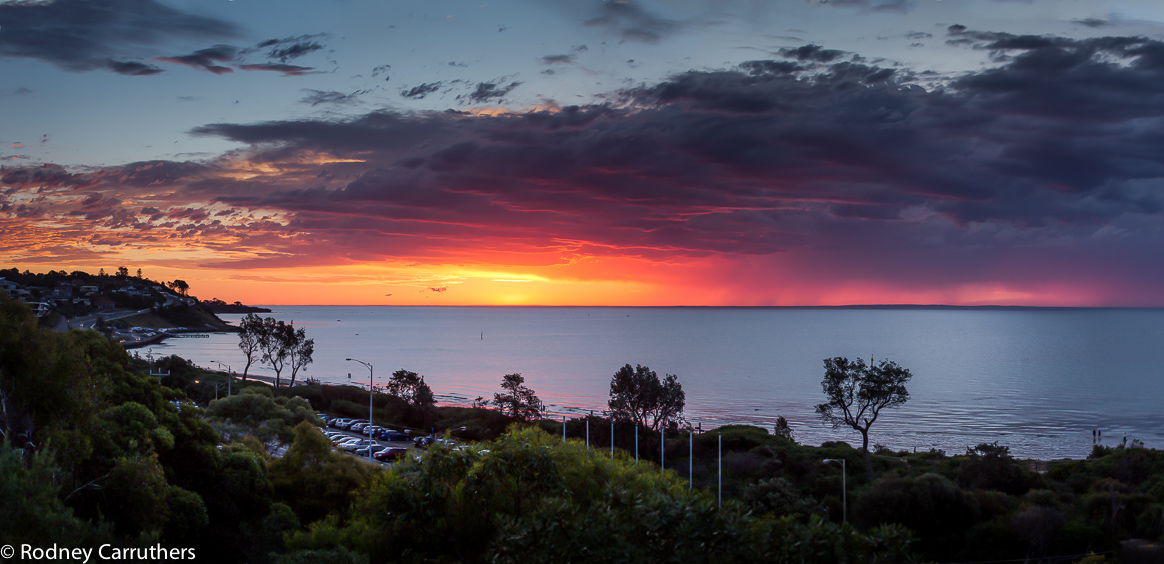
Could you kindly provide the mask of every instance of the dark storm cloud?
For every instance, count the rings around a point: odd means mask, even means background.
[[[160,57],[159,60],[183,65],[217,74],[223,74],[233,72],[232,68],[222,66],[216,63],[233,61],[238,49],[228,45],[218,45],[214,47],[199,50],[187,55],[167,57]]]
[[[1109,21],[1101,19],[1093,18],[1086,18],[1079,20],[1074,20],[1074,22],[1092,28],[1097,28],[1106,26],[1111,25]]]
[[[314,68],[278,63],[264,63],[262,64],[241,64],[238,68],[245,71],[270,71],[279,72],[286,76],[300,76],[313,72]]]
[[[312,106],[316,106],[321,104],[340,105],[350,105],[358,103],[360,95],[368,93],[367,89],[350,93],[345,93],[333,91],[322,91],[311,89],[303,89],[309,94],[300,99],[300,103],[310,104]]]
[[[816,0],[816,3],[820,5],[847,8],[857,8],[874,11],[882,11],[905,12],[916,6],[916,0]]]
[[[831,62],[843,56],[845,52],[837,50],[825,49],[817,45],[810,44],[795,48],[783,48],[779,50],[780,55],[789,58],[794,58],[800,61],[827,63]]]
[[[563,54],[551,55],[541,57],[540,60],[543,64],[571,64],[576,60],[576,56],[572,54],[569,55]]]
[[[605,28],[609,31],[618,35],[622,40],[646,43],[658,43],[666,35],[680,28],[679,22],[657,16],[641,8],[638,4],[627,1],[602,2],[600,9],[600,14],[585,21],[585,25]]]
[[[284,233],[309,233],[322,259],[346,253],[363,257],[444,256],[470,246],[527,253],[560,249],[562,256],[629,255],[661,258],[718,254],[760,255],[797,250],[864,249],[879,258],[892,253],[995,249],[1020,245],[1089,245],[1126,240],[1158,250],[1164,201],[1164,43],[1143,38],[1073,39],[954,30],[950,33],[1001,58],[996,66],[955,77],[930,90],[914,84],[919,70],[881,67],[813,45],[787,51],[787,59],[750,61],[729,69],[680,72],[663,81],[611,93],[608,103],[491,116],[459,111],[404,113],[383,110],[348,119],[302,119],[249,124],[212,123],[192,131],[252,146],[213,163],[139,163],[75,176],[58,167],[3,169],[0,180],[6,190],[34,190],[41,186],[105,193],[124,203],[159,186],[173,187],[166,206],[133,204],[132,218],[200,208],[178,203],[177,197],[200,198],[236,209],[286,214]],[[130,221],[113,212],[130,205],[96,201],[75,210],[114,222]],[[480,102],[494,102],[515,84],[506,79],[482,83]]]
[[[246,51],[265,50],[267,58],[285,63],[314,52],[322,50],[324,46],[317,40],[329,37],[325,34],[316,34],[280,39],[271,39],[260,43],[253,48]]]
[[[1056,232],[1082,238],[1112,222],[1161,213],[1164,199],[1155,187],[1164,181],[1164,136],[1145,124],[1164,122],[1164,44],[1141,38],[1076,40],[954,30],[960,36],[1009,58],[996,68],[966,74],[933,91],[911,84],[915,72],[853,62],[845,54],[812,45],[788,50],[785,61],[750,61],[728,70],[682,72],[661,83],[622,91],[619,106],[594,105],[506,116],[472,117],[456,112],[410,115],[381,112],[350,121],[297,121],[247,125],[217,124],[196,131],[266,148],[252,158],[275,163],[304,151],[357,156],[365,162],[327,167],[353,179],[328,187],[317,186],[317,171],[300,187],[220,198],[233,206],[286,210],[294,214],[296,228],[338,233],[355,225],[383,233],[408,232],[438,239],[506,234],[536,245],[550,245],[553,237],[645,253],[776,252],[807,243],[846,246],[877,231],[919,245],[931,229],[992,245],[998,229],[969,228],[973,225],[1007,226],[1036,239]],[[493,100],[509,87],[483,82],[481,100]]]
[[[137,63],[120,63],[126,56],[141,55],[152,56],[158,46],[176,38],[203,40],[221,39],[237,35],[238,30],[234,25],[218,19],[192,15],[151,0],[57,0],[53,2],[0,2],[0,56],[39,59],[73,71],[107,69],[124,74],[139,75],[148,73],[124,71],[131,70],[143,71],[145,67],[134,67]]]
[[[161,73],[163,69],[137,61],[130,61],[120,62],[111,60],[109,63],[109,69],[116,73],[131,76],[146,76]]]
[[[424,99],[427,95],[439,90],[444,85],[440,82],[435,82],[433,83],[424,83],[406,90],[401,91],[401,96],[413,99]]]
[[[501,100],[513,90],[522,84],[523,82],[513,81],[506,85],[502,84],[503,80],[491,82],[483,82],[477,83],[473,91],[464,95],[458,96],[458,100],[462,100],[468,103],[483,103]]]

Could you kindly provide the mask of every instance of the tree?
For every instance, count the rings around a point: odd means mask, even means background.
[[[313,363],[314,340],[307,338],[303,328],[293,329],[293,321],[285,333],[285,337],[289,338],[288,349],[288,364],[291,370],[291,380],[290,385],[294,386],[296,374],[307,365]]]
[[[123,277],[128,277],[129,273],[129,269],[126,266],[122,266],[117,268],[117,276],[120,277],[125,278]]]
[[[289,345],[291,338],[287,336],[288,327],[284,322],[268,317],[263,320],[262,338],[260,342],[260,349],[262,353],[262,361],[270,366],[276,373],[276,388],[281,387],[281,372],[285,365],[289,351]]]
[[[402,399],[411,405],[418,406],[429,406],[435,403],[431,390],[424,381],[423,376],[411,371],[401,369],[393,373],[387,386],[388,393]]]
[[[611,380],[609,406],[613,418],[622,421],[630,421],[655,431],[680,421],[685,404],[685,395],[676,375],[667,374],[661,382],[655,372],[644,366],[637,365],[633,368],[628,364],[616,371]]]
[[[495,393],[493,402],[503,414],[513,417],[522,421],[539,418],[544,410],[544,406],[533,390],[524,385],[524,379],[520,373],[503,375],[502,386],[504,393]]]
[[[253,362],[262,358],[261,345],[264,339],[266,326],[262,319],[250,312],[241,321],[239,328],[239,341],[238,346],[247,359],[242,378],[245,384],[248,371]]]
[[[184,296],[186,295],[189,289],[189,284],[183,280],[177,279],[165,285],[173,290]]]
[[[910,398],[905,386],[912,374],[892,361],[882,360],[878,364],[866,366],[862,359],[850,361],[842,356],[824,360],[826,374],[821,384],[828,401],[816,406],[816,411],[823,421],[832,425],[834,429],[844,425],[860,432],[863,440],[862,450],[868,475],[872,480],[873,472],[868,448],[869,440],[868,435],[870,427],[877,419],[882,409],[895,407],[903,404]]]

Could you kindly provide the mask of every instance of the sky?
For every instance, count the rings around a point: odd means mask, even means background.
[[[0,264],[38,272],[128,268],[156,280],[185,279],[194,296],[255,304],[792,306],[886,304],[1164,307],[1164,5],[1154,0],[372,0],[0,0]]]

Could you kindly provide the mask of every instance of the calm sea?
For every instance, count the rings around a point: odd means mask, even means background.
[[[870,440],[898,450],[940,448],[955,454],[981,442],[999,441],[1021,457],[1085,457],[1092,447],[1092,429],[1101,429],[1105,445],[1135,438],[1156,449],[1164,446],[1164,309],[934,309],[463,307],[273,306],[270,316],[302,326],[315,342],[315,360],[301,376],[332,383],[368,383],[368,369],[344,358],[353,357],[374,364],[377,387],[399,368],[422,373],[442,403],[465,404],[480,396],[491,399],[505,373],[519,372],[555,414],[575,415],[605,409],[611,375],[624,364],[644,364],[660,374],[677,374],[687,395],[686,417],[706,428],[733,422],[771,427],[779,416],[787,417],[802,444],[841,439],[859,446],[859,433],[823,426],[813,411],[822,400],[823,359],[837,356],[890,359],[912,371],[909,403],[884,413],[873,427]],[[244,361],[234,334],[216,334],[206,338],[175,338],[139,353],[176,354],[213,369],[219,361],[241,371]],[[267,369],[252,367],[252,373],[273,374]],[[223,315],[236,324],[241,315]]]

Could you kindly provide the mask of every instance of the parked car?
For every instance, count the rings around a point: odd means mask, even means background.
[[[382,429],[374,434],[375,438],[386,441],[410,441],[411,437],[406,433],[394,430]]]
[[[371,449],[373,457],[377,453],[388,448],[382,445],[375,444],[377,445],[373,445],[357,448],[353,453],[354,455],[363,457],[367,457],[369,449]]]
[[[416,437],[413,441],[414,447],[422,449],[426,448],[434,442],[434,437],[430,436],[425,436],[421,437]]]
[[[351,432],[358,433],[362,433],[363,429],[367,424],[365,423],[356,423],[351,425],[349,429]]]
[[[349,452],[353,452],[358,449],[364,447],[370,446],[376,444],[374,442],[368,439],[356,439],[358,440],[343,443],[343,449]]]
[[[408,450],[407,448],[399,447],[390,447],[373,454],[373,458],[380,461],[390,461],[402,459],[403,457],[407,456]]]
[[[350,424],[351,419],[340,418],[338,419],[334,419],[329,422],[329,427],[338,428],[343,428],[343,424]]]

